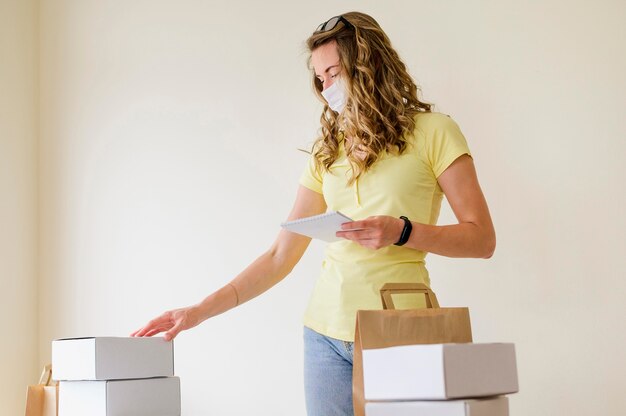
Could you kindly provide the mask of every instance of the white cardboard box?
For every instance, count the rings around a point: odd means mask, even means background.
[[[181,416],[180,382],[178,377],[167,377],[165,378],[156,378],[132,380],[92,381],[61,381],[59,387],[59,415],[68,416]]]
[[[365,406],[365,412],[366,416],[509,416],[508,398],[505,396],[499,396],[482,399],[452,400],[444,401],[410,401],[388,402],[367,402]]]
[[[161,337],[150,338],[116,337],[92,337],[90,338],[73,338],[56,340],[52,342],[52,357],[53,379],[58,380],[104,380],[131,379],[174,376],[174,366],[173,343],[165,340]]]
[[[378,349],[363,350],[364,395],[366,400],[382,401],[407,400],[442,400],[458,398],[476,398],[518,392],[518,385],[514,343],[465,343],[463,344],[437,344],[400,346]]]

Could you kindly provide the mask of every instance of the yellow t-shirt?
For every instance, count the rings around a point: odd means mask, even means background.
[[[340,211],[354,220],[361,220],[373,215],[406,216],[412,221],[433,225],[437,223],[443,194],[437,179],[453,161],[463,154],[470,154],[466,141],[457,124],[448,116],[438,113],[419,113],[416,117],[416,128],[403,155],[385,154],[363,175],[351,187],[347,184],[351,173],[342,142],[339,147],[339,155],[329,172],[317,172],[312,156],[300,179],[300,184],[316,192],[323,194],[329,210]],[[375,251],[348,240],[327,244],[321,271],[304,317],[304,325],[326,336],[353,342],[357,310],[382,308],[379,291],[382,284],[390,282],[419,282],[429,285],[430,281],[424,260],[426,253],[409,248],[392,245]],[[397,308],[415,308],[424,306],[421,297],[407,295],[394,301]]]

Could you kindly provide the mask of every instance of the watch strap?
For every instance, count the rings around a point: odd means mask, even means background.
[[[401,218],[403,220],[405,224],[399,239],[394,245],[399,246],[401,246],[405,244],[409,239],[412,229],[412,224],[410,220],[405,216],[400,216],[400,220]]]

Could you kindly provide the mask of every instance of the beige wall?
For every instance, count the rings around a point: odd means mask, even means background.
[[[38,374],[37,343],[37,285],[37,180],[37,12],[36,1],[26,0],[0,0],[0,283],[0,316],[2,320],[2,339],[0,349],[0,414],[5,415],[23,414],[27,384],[36,383]]]
[[[269,245],[290,207],[305,158],[296,148],[309,145],[316,132],[319,107],[310,91],[302,42],[318,23],[350,8],[369,12],[379,20],[424,91],[425,98],[456,119],[468,138],[498,231],[498,250],[490,261],[428,257],[433,284],[443,305],[470,305],[475,341],[513,341],[517,346],[521,393],[511,398],[512,415],[622,415],[626,409],[624,386],[624,271],[623,159],[626,130],[623,99],[626,95],[623,17],[626,7],[621,1],[589,2],[557,0],[538,2],[428,2],[322,1],[310,5],[288,1],[250,2],[43,0],[40,12],[40,162],[34,165],[36,113],[33,78],[33,7],[10,1],[15,16],[0,28],[24,31],[23,48],[1,41],[2,55],[19,56],[0,80],[12,92],[0,99],[11,115],[9,123],[2,122],[2,164],[28,185],[2,182],[3,213],[2,256],[9,254],[6,275],[26,276],[2,307],[19,317],[15,332],[34,327],[34,221],[36,205],[40,211],[40,260],[39,365],[49,360],[51,339],[64,336],[125,335],[164,309],[194,303],[229,279]],[[271,293],[180,336],[176,342],[176,371],[182,378],[183,414],[303,414],[300,317],[319,268],[323,246],[315,242],[295,271]],[[39,204],[35,204],[34,174],[39,169]],[[454,221],[449,209],[444,208],[440,224]],[[21,363],[28,363],[33,353],[21,348]],[[15,379],[10,388],[21,391],[26,381]],[[17,378],[31,372],[11,367]]]

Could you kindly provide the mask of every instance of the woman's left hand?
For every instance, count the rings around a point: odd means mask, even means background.
[[[362,220],[342,224],[342,231],[337,231],[336,236],[354,241],[364,247],[376,250],[396,243],[399,239],[404,227],[404,222],[402,219],[389,216],[372,216]]]

